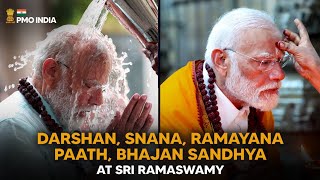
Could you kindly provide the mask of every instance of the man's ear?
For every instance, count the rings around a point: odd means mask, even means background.
[[[53,58],[48,58],[43,62],[42,71],[42,75],[43,79],[48,86],[50,87],[54,86],[54,85],[59,78],[60,78],[59,65]]]
[[[228,67],[226,59],[226,55],[224,51],[220,49],[214,49],[211,54],[211,58],[214,66],[215,68],[220,74],[225,75],[226,75]]]

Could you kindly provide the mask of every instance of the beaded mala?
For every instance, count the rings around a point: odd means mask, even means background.
[[[58,132],[58,133],[62,132],[62,127],[59,126],[51,117],[48,113],[44,105],[43,105],[42,101],[40,97],[32,85],[28,82],[27,83],[27,78],[22,78],[24,79],[20,79],[19,82],[18,89],[28,102],[39,114],[43,121],[47,127],[49,131],[54,132]]]
[[[204,84],[203,73],[203,62],[201,62],[196,68],[196,77],[198,84],[198,85],[202,98],[208,118],[211,124],[214,131],[215,132],[221,135],[224,133],[224,130],[222,129],[221,118],[219,114],[217,103],[217,96],[215,95],[214,84],[216,81],[214,72],[212,68],[207,64],[205,66],[209,76],[208,82],[209,96],[206,89],[206,85]],[[250,113],[248,117],[248,132],[266,132],[266,130],[263,125],[261,121],[259,121],[256,113],[256,109],[250,107]]]

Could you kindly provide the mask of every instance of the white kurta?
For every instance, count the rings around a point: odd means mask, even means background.
[[[49,133],[44,123],[37,113],[27,101],[21,93],[17,91],[0,103],[0,179],[18,179],[22,178],[27,179],[59,179],[59,177],[73,178],[79,175],[71,163],[60,162],[58,163],[54,161],[53,151],[53,147],[49,145],[37,145],[37,132],[44,132]],[[50,106],[43,100],[46,109],[53,119],[56,119]]]
[[[246,106],[240,109],[240,110],[236,108],[233,104],[224,94],[215,83],[214,90],[215,90],[215,94],[217,97],[217,103],[218,109],[221,119],[221,125],[224,131],[227,132],[247,132],[248,126],[248,116],[250,112],[249,106]],[[203,74],[204,78],[204,82],[206,85],[206,89],[209,94],[208,84],[208,81],[209,77],[208,73],[205,69],[205,63],[204,62],[203,67],[204,69]]]

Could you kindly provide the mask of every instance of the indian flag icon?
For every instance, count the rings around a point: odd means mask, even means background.
[[[27,10],[25,9],[17,9],[17,16],[26,16],[27,12]]]

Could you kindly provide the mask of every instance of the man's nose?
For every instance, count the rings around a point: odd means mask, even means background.
[[[101,89],[99,89],[101,88],[97,89],[92,92],[91,93],[90,99],[89,100],[89,104],[99,106],[103,104],[103,94]]]
[[[280,81],[283,80],[285,78],[285,74],[280,64],[278,63],[274,64],[274,65],[270,72],[269,77],[272,80]]]

